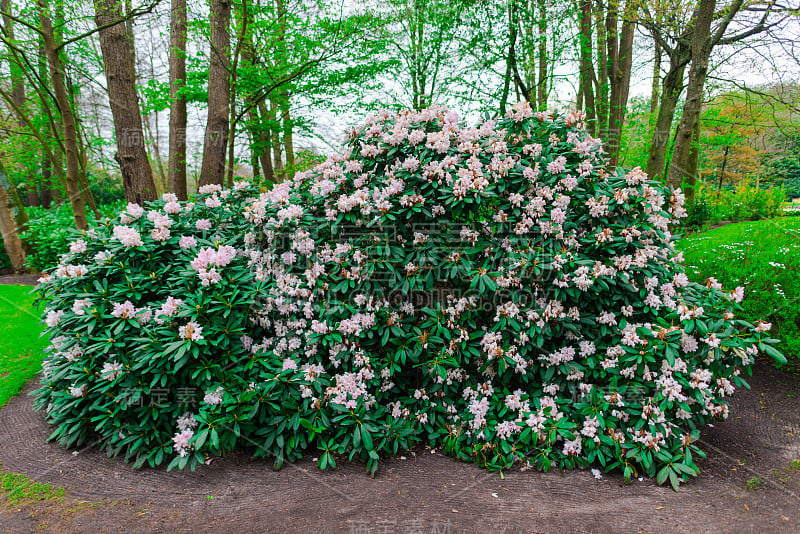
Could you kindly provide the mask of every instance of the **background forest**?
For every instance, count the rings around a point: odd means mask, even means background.
[[[446,105],[468,120],[504,114],[513,102],[526,98],[537,108],[585,109],[591,134],[602,138],[613,165],[638,166],[672,186],[684,186],[690,206],[690,224],[701,225],[709,219],[749,219],[775,216],[786,198],[800,197],[800,72],[798,7],[788,2],[741,0],[506,0],[406,0],[333,2],[301,0],[124,1],[1,0],[2,30],[0,49],[0,224],[6,253],[0,252],[0,268],[39,270],[53,265],[64,251],[68,227],[85,229],[104,215],[117,212],[122,201],[142,203],[169,191],[184,199],[205,184],[229,185],[241,175],[267,184],[282,181],[340,149],[345,129],[376,109]]]

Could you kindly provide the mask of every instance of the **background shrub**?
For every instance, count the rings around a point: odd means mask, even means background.
[[[28,231],[20,234],[20,238],[27,240],[33,248],[34,253],[27,256],[27,263],[30,269],[36,272],[42,272],[55,267],[63,254],[67,253],[69,249],[69,241],[75,237],[73,213],[71,207],[66,203],[51,208],[35,207],[27,208],[30,221]],[[106,217],[114,217],[124,205],[121,201],[114,204],[97,206],[100,212]],[[90,226],[95,226],[101,223],[89,214],[88,221]]]
[[[775,217],[782,214],[782,205],[786,198],[786,192],[780,188],[761,189],[745,185],[740,185],[733,191],[723,189],[719,193],[706,187],[700,189],[698,195],[698,202],[705,202],[711,210],[710,219],[716,221],[734,221],[757,220]]]
[[[704,198],[696,198],[694,202],[687,208],[687,216],[683,223],[684,227],[695,230],[701,228],[711,220],[711,209]]]
[[[4,248],[0,242],[0,270],[6,269],[10,269],[11,265],[10,260]]]
[[[102,206],[114,204],[117,208],[115,214],[119,211],[119,206],[125,199],[123,184],[121,176],[98,170],[93,170],[88,177],[90,189],[97,205]]]

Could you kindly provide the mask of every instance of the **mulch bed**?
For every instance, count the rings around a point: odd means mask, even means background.
[[[750,391],[742,390],[733,395],[730,420],[705,430],[702,440],[709,457],[700,461],[702,475],[675,492],[646,479],[625,486],[620,475],[605,475],[597,481],[589,472],[544,473],[515,469],[500,475],[454,460],[436,451],[422,450],[384,461],[373,480],[359,463],[345,463],[334,471],[320,472],[310,457],[274,472],[269,461],[251,459],[244,451],[220,458],[194,472],[167,472],[163,469],[133,470],[119,458],[110,458],[94,448],[70,450],[45,441],[50,432],[41,413],[33,413],[29,395],[17,395],[0,412],[0,459],[3,469],[25,474],[37,480],[64,486],[67,490],[64,502],[43,501],[16,507],[0,507],[0,532],[215,532],[227,529],[231,532],[455,533],[460,532],[688,532],[800,532],[800,472],[790,470],[792,460],[800,460],[800,378],[758,364]],[[746,484],[757,476],[762,483],[760,489],[749,489]]]

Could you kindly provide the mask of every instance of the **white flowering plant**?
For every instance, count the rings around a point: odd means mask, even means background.
[[[228,210],[232,230],[213,242],[201,242],[195,230],[151,244],[159,236],[150,225],[124,230],[109,227],[104,237],[141,260],[166,246],[177,252],[183,239],[196,239],[194,255],[177,255],[162,264],[174,284],[198,294],[166,327],[126,323],[131,330],[114,332],[113,321],[92,327],[104,333],[75,338],[76,328],[89,328],[89,319],[70,311],[81,298],[119,304],[121,290],[108,297],[103,280],[123,273],[72,273],[80,262],[67,260],[46,286],[52,299],[47,313],[56,351],[45,367],[45,387],[37,392],[62,443],[95,438],[112,451],[126,445],[128,456],[181,468],[243,445],[255,446],[254,455],[273,457],[277,466],[316,449],[321,469],[334,466],[338,458],[362,459],[373,474],[381,457],[424,443],[495,471],[521,465],[543,469],[595,466],[621,471],[626,479],[642,474],[676,485],[699,472],[693,458],[704,453],[696,445],[703,425],[728,416],[727,397],[742,386],[758,353],[782,360],[765,322],[754,325],[736,318],[743,289],[726,290],[712,278],[704,286],[690,282],[671,243],[670,225],[684,215],[682,194],[650,181],[640,169],[607,171],[601,142],[587,134],[582,113],[535,112],[525,102],[515,105],[506,117],[465,128],[454,113],[438,108],[395,114],[384,111],[350,134],[350,151],[261,194],[245,186],[206,209]],[[202,384],[196,378],[204,379],[192,411],[171,403],[167,410],[138,412],[114,427],[105,413],[118,394],[110,385],[122,380],[176,388]],[[169,372],[171,347],[192,347],[209,340],[208,357],[226,363],[208,375],[208,361],[188,360],[189,375]],[[196,314],[196,304],[225,282],[229,268],[241,277],[228,290],[229,315]],[[109,328],[131,359],[116,360],[100,348]],[[118,313],[138,316],[142,297]],[[158,349],[136,353],[151,336],[156,336]],[[70,350],[78,350],[75,362],[65,363]],[[222,325],[236,315],[236,328]],[[88,354],[93,365],[81,371]]]
[[[77,236],[57,267],[43,277],[37,293],[46,304],[45,319],[51,342],[41,376],[42,387],[36,391],[35,407],[46,410],[48,422],[56,426],[51,438],[70,446],[96,442],[111,454],[123,454],[137,465],[158,465],[178,452],[181,460],[194,466],[204,456],[180,445],[197,424],[192,415],[208,391],[235,378],[232,374],[251,355],[243,348],[240,338],[255,331],[249,317],[259,286],[242,252],[244,228],[249,226],[238,206],[244,198],[258,193],[258,188],[242,182],[230,191],[208,186],[193,202],[178,202],[173,194],[143,207],[130,203],[118,217]]]

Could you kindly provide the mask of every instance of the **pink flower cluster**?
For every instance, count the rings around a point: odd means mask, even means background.
[[[191,267],[197,272],[202,285],[206,287],[221,281],[221,276],[217,269],[227,266],[236,256],[236,249],[228,244],[220,247],[216,250],[209,247],[205,247],[201,249],[196,257],[190,263]]]

